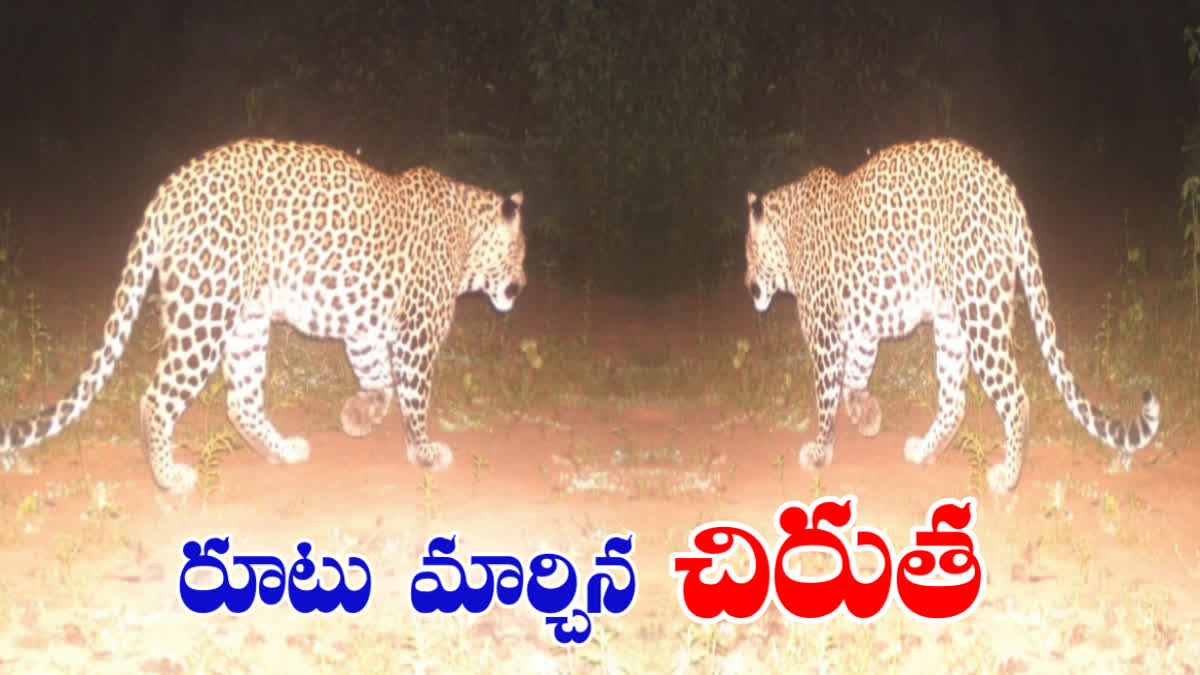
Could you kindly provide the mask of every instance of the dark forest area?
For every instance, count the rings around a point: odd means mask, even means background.
[[[1144,209],[1156,204],[1173,216],[1185,170],[1184,143],[1197,112],[1183,32],[1200,16],[1195,2],[953,2],[943,1],[783,3],[698,1],[358,2],[242,0],[235,2],[55,2],[5,9],[0,50],[8,67],[0,204],[14,224],[69,236],[73,228],[125,240],[157,183],[193,154],[241,136],[267,136],[319,142],[349,150],[383,170],[428,164],[492,189],[526,189],[531,265],[572,284],[646,293],[692,289],[726,278],[740,264],[745,189],[763,190],[795,179],[816,164],[848,171],[883,145],[934,136],[954,136],[982,148],[1014,178],[1034,217],[1035,229],[1055,228],[1053,217],[1061,208]],[[1163,230],[1148,234],[1179,237],[1180,225],[1160,218]]]

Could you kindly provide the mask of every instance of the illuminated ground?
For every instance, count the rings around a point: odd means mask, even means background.
[[[983,491],[969,451],[950,450],[933,466],[910,466],[901,457],[905,436],[926,431],[935,390],[883,397],[884,431],[868,440],[840,421],[835,460],[818,475],[800,469],[794,455],[810,433],[799,429],[812,414],[809,380],[803,378],[797,417],[755,415],[720,395],[602,400],[574,397],[471,424],[455,424],[447,402],[435,403],[434,437],[451,443],[457,461],[448,471],[427,477],[404,461],[401,419],[395,409],[372,436],[354,441],[336,430],[336,409],[349,391],[332,392],[318,405],[276,405],[270,415],[285,434],[305,433],[313,448],[310,463],[273,467],[243,448],[221,458],[208,493],[173,499],[159,495],[131,433],[135,407],[114,399],[34,456],[34,474],[0,474],[0,608],[0,670],[7,672],[691,672],[1196,672],[1200,659],[1200,570],[1200,458],[1194,424],[1177,418],[1181,410],[1195,414],[1195,397],[1164,401],[1165,440],[1139,454],[1132,472],[1107,474],[1104,454],[1071,425],[1057,396],[1036,399],[1030,455],[1015,496],[998,499]],[[979,494],[978,536],[990,580],[982,604],[965,622],[944,626],[918,624],[894,607],[877,623],[864,627],[843,619],[817,626],[785,622],[773,608],[752,625],[711,628],[690,624],[680,611],[667,567],[669,553],[685,551],[689,530],[711,519],[739,520],[772,534],[771,516],[782,501],[850,493],[860,497],[859,524],[879,527],[899,549],[935,499]],[[539,619],[524,609],[496,609],[482,618],[416,616],[408,607],[408,584],[428,535],[458,531],[460,553],[561,551],[586,570],[607,534],[636,532],[639,598],[625,618],[597,618],[592,643],[569,651],[555,645]],[[745,337],[755,358],[758,330],[750,303],[736,282],[703,300],[692,296],[649,308],[636,302],[535,288],[518,302],[508,329],[515,339],[536,338],[546,358],[594,359],[600,371],[630,361],[651,365],[718,351]],[[362,615],[297,615],[285,607],[257,607],[246,615],[191,615],[176,597],[183,540],[230,533],[235,551],[273,553],[291,563],[297,538],[312,539],[315,555],[365,556],[376,579],[371,604]],[[1052,307],[1064,335],[1094,334],[1118,251],[1078,253],[1066,239],[1043,238]],[[60,267],[80,269],[77,277],[46,280],[40,301],[50,329],[84,329],[76,306],[106,306],[118,268],[69,249]],[[1067,358],[1099,405],[1128,415],[1137,396],[1091,377],[1096,352],[1077,350],[1067,340]],[[1001,432],[994,411],[972,395],[965,429],[996,462]],[[608,494],[575,489],[618,449],[640,458]],[[220,404],[190,410],[179,433],[183,439],[211,439],[224,424]],[[484,300],[462,300],[450,348],[494,320]],[[698,466],[707,466],[720,490],[672,494],[671,488],[695,477]],[[1048,391],[1048,376],[1031,349],[1022,362],[1028,388]],[[1177,377],[1166,349],[1139,371],[1155,379]],[[31,386],[0,410],[51,399],[58,388]],[[885,349],[933,356],[925,333]],[[778,302],[766,320],[785,334],[792,308]],[[97,340],[101,311],[89,316],[81,343]],[[26,283],[35,288],[49,275],[34,259]],[[882,388],[890,374],[883,357],[871,383]],[[550,341],[579,345],[577,352],[545,352]],[[123,366],[116,378],[133,378],[143,364]],[[179,456],[195,465],[199,449],[195,442]],[[83,351],[64,357],[84,364]]]

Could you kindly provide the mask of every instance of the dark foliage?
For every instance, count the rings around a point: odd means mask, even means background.
[[[1177,40],[1194,2],[1143,3],[1119,0],[1072,4],[1027,0],[981,3],[911,0],[878,4],[838,0],[823,3],[697,0],[568,0],[403,2],[240,0],[228,3],[130,1],[28,4],[0,21],[0,57],[9,68],[0,206],[31,212],[48,204],[77,203],[83,213],[60,214],[60,219],[93,224],[97,202],[131,227],[156,183],[189,155],[238,136],[266,135],[318,141],[356,151],[369,163],[391,171],[425,162],[496,190],[527,189],[532,265],[551,267],[565,282],[649,293],[706,285],[739,268],[745,189],[763,190],[794,179],[816,163],[846,171],[883,145],[934,135],[954,135],[996,156],[1033,204],[1071,194],[1127,201],[1149,192],[1169,197],[1180,168],[1178,147],[1192,103],[1180,89],[1188,69]]]

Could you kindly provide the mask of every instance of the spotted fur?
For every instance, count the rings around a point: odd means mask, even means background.
[[[1058,346],[1039,260],[1023,205],[1011,180],[979,151],[950,139],[898,145],[881,151],[845,177],[823,167],[760,197],[750,192],[746,282],[758,310],[765,312],[777,291],[794,294],[815,370],[818,421],[817,438],[803,446],[798,458],[808,469],[825,465],[833,458],[832,434],[840,397],[858,431],[870,437],[879,431],[881,411],[867,387],[880,339],[907,335],[922,321],[933,320],[939,394],[938,411],[926,436],[907,439],[904,457],[914,463],[931,462],[948,446],[964,415],[964,384],[969,362],[1002,419],[1006,434],[1004,461],[991,467],[987,479],[993,492],[1008,492],[1017,486],[1028,436],[1029,402],[1018,376],[1011,334],[1016,278],[1022,282],[1041,350],[1055,384],[1072,414],[1091,434],[1119,452],[1124,459],[1150,442],[1159,425],[1160,402],[1148,391],[1143,394],[1141,416],[1126,425],[1108,418],[1082,394]]]
[[[195,470],[173,459],[171,437],[177,420],[219,366],[228,382],[227,413],[248,444],[273,463],[306,461],[310,447],[302,437],[283,438],[263,414],[263,389],[270,322],[285,321],[311,336],[342,339],[361,390],[344,405],[340,420],[345,433],[360,437],[379,424],[394,398],[404,415],[408,459],[423,468],[445,468],[453,460],[450,448],[426,435],[432,365],[451,322],[457,295],[482,290],[499,311],[508,311],[526,282],[520,212],[522,192],[507,197],[450,179],[426,167],[386,176],[338,150],[316,145],[250,138],[213,149],[179,169],[159,187],[131,246],[101,345],[71,390],[58,403],[27,419],[0,425],[0,454],[27,447],[60,432],[87,408],[111,374],[122,353],[152,278],[159,278],[164,336],[161,358],[140,406],[143,445],[156,483],[173,494],[194,488]]]

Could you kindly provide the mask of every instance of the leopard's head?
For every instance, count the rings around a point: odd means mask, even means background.
[[[524,193],[518,192],[496,201],[494,208],[486,210],[484,217],[488,219],[481,234],[471,247],[462,291],[484,291],[497,311],[506,312],[512,308],[515,300],[526,284],[526,278],[523,265],[525,254],[525,241],[521,225],[521,208]]]
[[[792,287],[785,243],[786,224],[781,217],[779,210],[772,207],[769,194],[761,197],[752,192],[747,192],[747,199],[749,210],[749,226],[746,242],[746,253],[747,265],[745,283],[754,301],[756,309],[761,312],[767,310],[776,292],[791,292]]]

